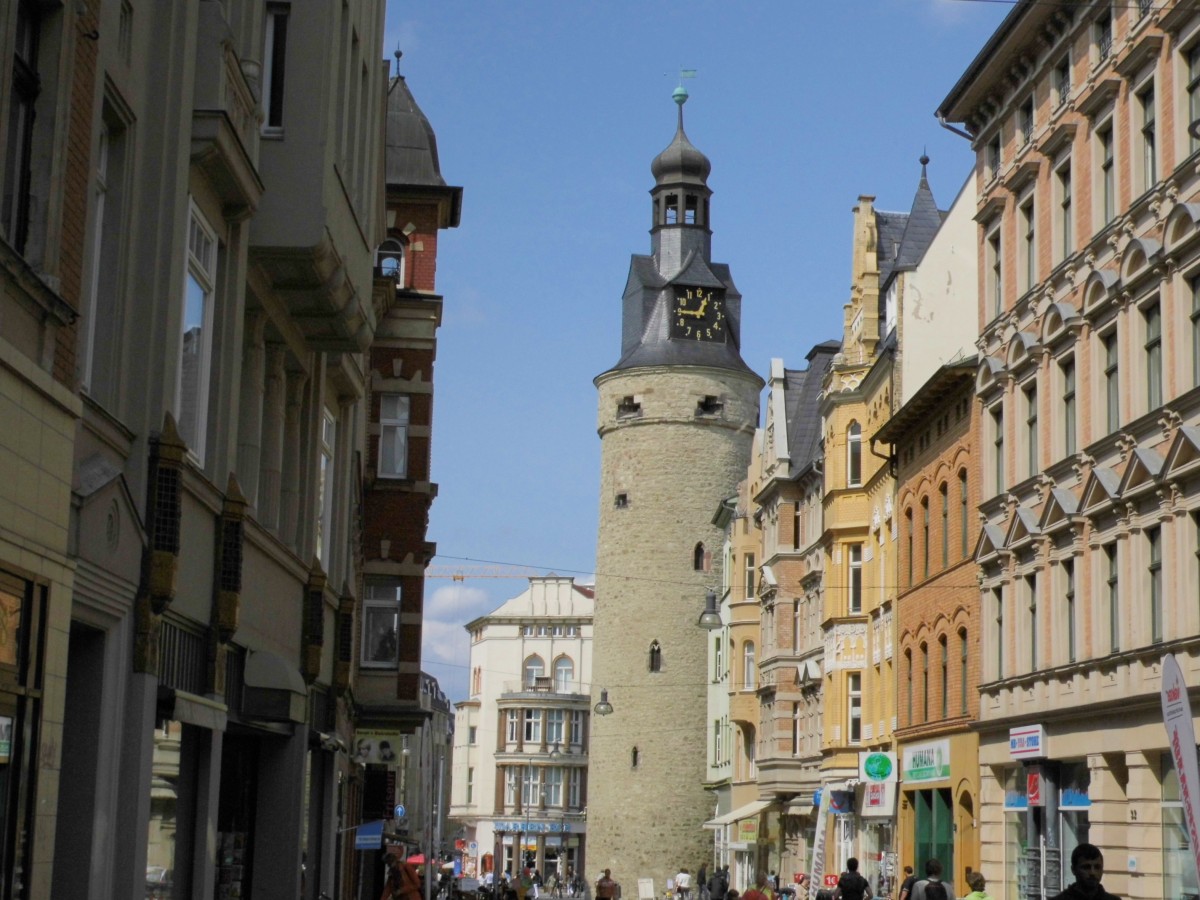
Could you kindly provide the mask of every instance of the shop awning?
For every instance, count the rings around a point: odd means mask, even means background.
[[[703,828],[715,828],[741,820],[757,814],[772,804],[772,800],[757,800],[703,823]]]

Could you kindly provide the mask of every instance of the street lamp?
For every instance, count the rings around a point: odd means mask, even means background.
[[[706,595],[705,609],[701,614],[697,622],[698,627],[707,631],[712,631],[720,629],[723,625],[717,605],[717,597],[715,591],[710,589]]]
[[[607,689],[602,689],[600,695],[600,701],[594,707],[595,714],[602,716],[610,715],[614,710],[613,705],[609,702]]]
[[[560,742],[556,741],[553,746],[549,754],[549,758],[552,760],[557,760],[561,758],[563,754],[561,750]]]

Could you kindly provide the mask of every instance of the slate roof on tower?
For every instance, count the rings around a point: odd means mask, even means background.
[[[413,97],[403,76],[397,75],[391,79],[388,90],[385,138],[385,183],[390,188],[406,188],[408,193],[425,193],[448,200],[442,227],[458,226],[461,215],[462,188],[448,186],[441,173],[435,134],[427,118]]]

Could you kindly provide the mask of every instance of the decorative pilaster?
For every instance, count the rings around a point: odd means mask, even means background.
[[[261,475],[256,507],[260,524],[269,531],[276,531],[280,520],[280,490],[283,466],[283,448],[286,384],[283,347],[276,345],[268,345],[266,353],[266,377],[263,410],[264,421],[262,431]]]
[[[257,508],[259,504],[258,492],[262,457],[263,429],[263,412],[266,388],[266,351],[263,339],[267,318],[264,312],[251,317],[247,323],[243,353],[240,403],[238,471],[243,473],[244,483],[242,487],[249,506]]]
[[[280,518],[277,529],[279,538],[294,550],[299,550],[298,544],[303,531],[298,520],[301,491],[302,429],[304,391],[307,383],[307,375],[301,372],[288,372],[286,382],[286,410],[283,435],[282,474],[280,493]]]
[[[210,665],[208,686],[211,693],[225,695],[225,661],[227,646],[236,632],[239,623],[244,537],[244,525],[247,503],[241,492],[235,475],[230,473],[221,515],[217,522],[216,549],[214,556],[214,593],[210,634]]]

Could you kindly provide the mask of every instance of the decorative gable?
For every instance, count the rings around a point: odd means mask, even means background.
[[[1080,509],[1083,515],[1093,517],[1110,510],[1115,502],[1120,496],[1120,476],[1109,467],[1097,467],[1092,470],[1080,500]]]
[[[1034,539],[1041,535],[1037,514],[1030,507],[1018,506],[1010,522],[1005,542],[1008,550],[1015,552],[1030,545]]]
[[[1200,427],[1184,425],[1178,428],[1173,442],[1166,455],[1162,473],[1163,477],[1174,479],[1186,474],[1191,474],[1200,469]]]
[[[997,526],[989,523],[982,526],[975,550],[974,557],[975,561],[981,565],[998,562],[1002,554],[1006,552],[1004,532]]]
[[[1060,488],[1053,488],[1043,508],[1038,524],[1042,533],[1050,533],[1071,525],[1071,517],[1075,515],[1079,507],[1079,502],[1075,495],[1068,490]]]

